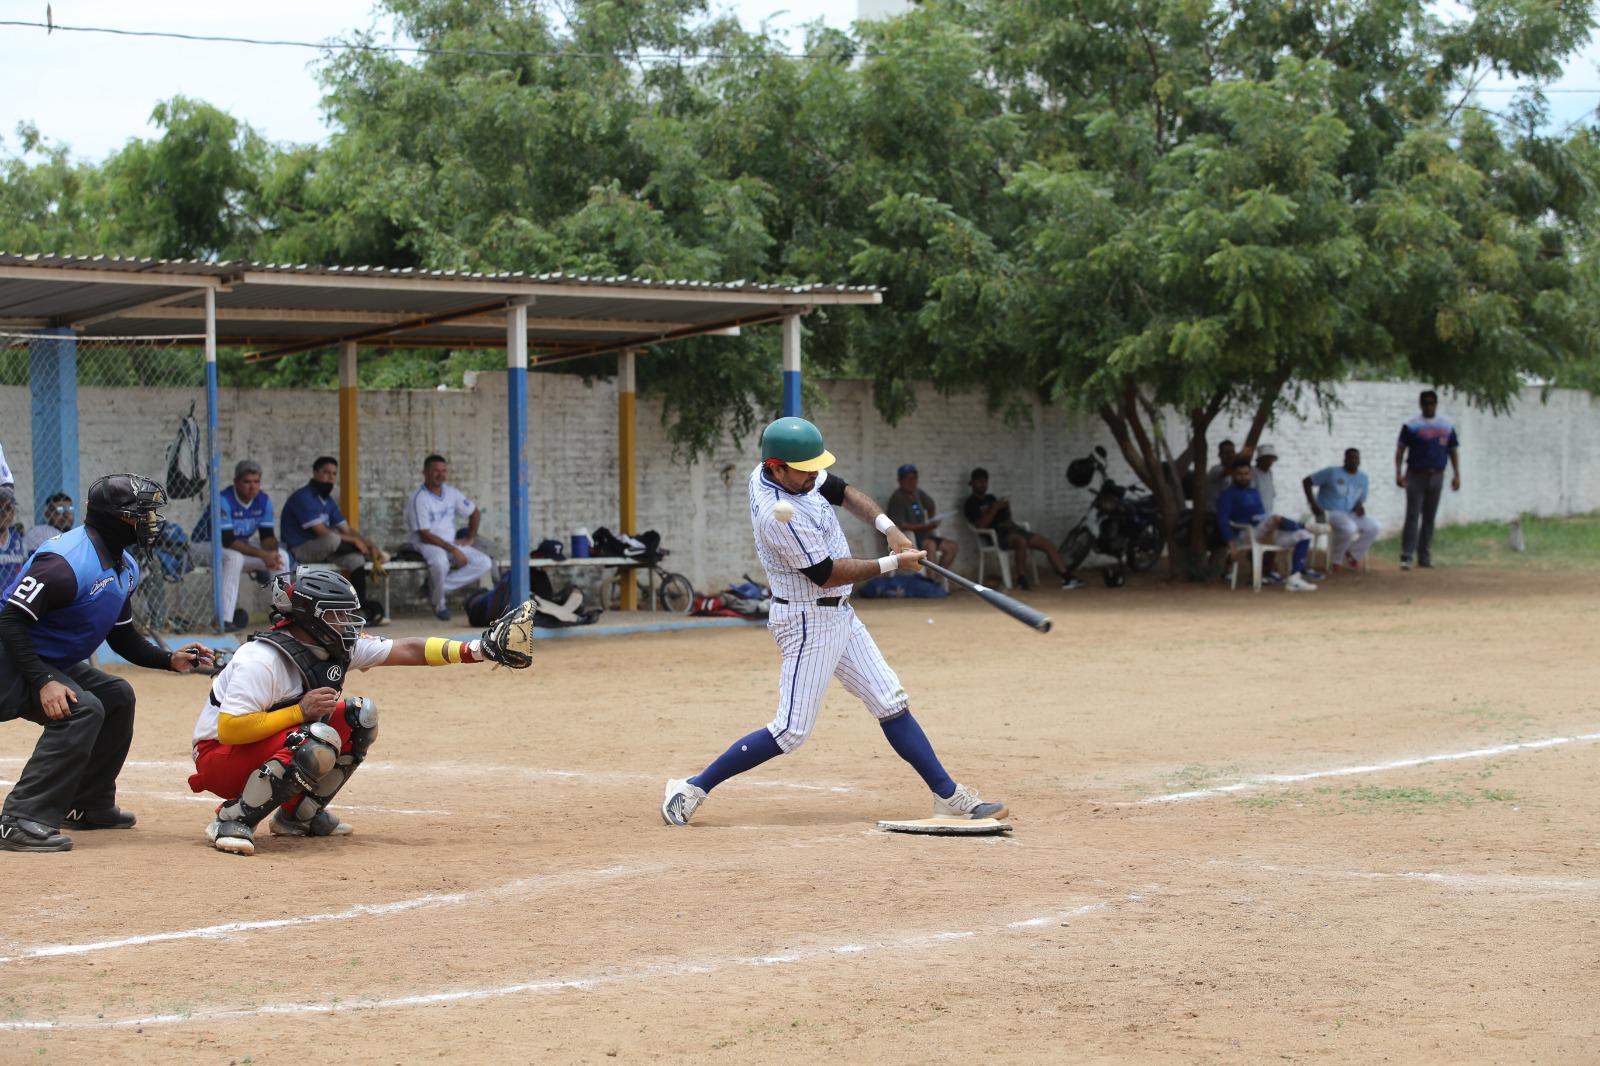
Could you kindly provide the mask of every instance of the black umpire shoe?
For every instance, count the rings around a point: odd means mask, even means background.
[[[72,840],[53,829],[35,821],[8,816],[0,817],[0,850],[25,852],[30,851],[70,851],[73,845]]]
[[[133,827],[137,820],[134,814],[114,806],[107,809],[95,811],[88,811],[74,808],[68,811],[63,820],[63,828],[74,830],[125,829]]]

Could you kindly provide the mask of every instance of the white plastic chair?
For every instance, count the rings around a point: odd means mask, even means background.
[[[1276,544],[1259,540],[1256,535],[1255,527],[1246,523],[1230,523],[1234,531],[1243,532],[1248,536],[1251,555],[1252,574],[1254,591],[1259,593],[1262,585],[1263,571],[1263,558],[1269,553],[1285,551],[1286,549]],[[1230,568],[1230,590],[1236,589],[1239,560],[1235,558]]]
[[[980,528],[967,521],[967,528],[974,534],[978,548],[978,584],[984,584],[985,558],[991,552],[997,559],[1004,589],[1011,590],[1014,586],[1009,548],[1000,545],[996,531],[989,528]],[[1037,589],[1039,581],[1036,559],[1031,548],[1026,553],[1033,585]],[[1016,528],[1026,533],[1032,532],[1024,523],[1016,523]]]
[[[1313,514],[1304,514],[1301,522],[1307,530],[1313,534],[1313,539],[1308,550],[1308,558],[1320,550],[1323,556],[1323,565],[1321,569],[1325,573],[1331,573],[1334,561],[1331,555],[1332,535],[1332,525],[1325,521],[1318,522]]]

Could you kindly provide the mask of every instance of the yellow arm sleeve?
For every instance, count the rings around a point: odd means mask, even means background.
[[[272,711],[260,712],[237,716],[218,712],[218,739],[220,743],[233,745],[254,743],[283,730],[303,723],[304,719],[299,704]]]

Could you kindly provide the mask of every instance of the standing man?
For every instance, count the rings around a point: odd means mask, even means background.
[[[56,492],[47,499],[42,522],[29,528],[25,534],[24,545],[25,552],[30,555],[42,544],[60,533],[69,531],[75,525],[75,511],[71,496],[64,492]]]
[[[413,494],[406,507],[406,520],[409,537],[408,546],[421,554],[429,569],[429,589],[436,618],[444,622],[451,619],[445,598],[449,592],[476,583],[493,565],[492,560],[473,545],[478,531],[481,515],[474,502],[448,482],[448,462],[439,454],[431,454],[424,460],[422,485]],[[467,521],[465,535],[457,537],[458,521]]]
[[[836,676],[878,721],[891,747],[918,772],[935,796],[934,816],[981,819],[1004,817],[1008,812],[1004,803],[984,803],[973,789],[956,783],[944,770],[921,728],[910,713],[906,693],[847,600],[853,584],[895,570],[914,572],[925,557],[865,493],[824,472],[836,459],[825,449],[820,431],[806,419],[786,417],[769,424],[762,436],[762,460],[749,477],[750,511],[757,549],[774,595],[768,625],[782,652],[777,713],[771,723],[745,736],[693,778],[668,780],[661,812],[667,825],[684,826],[718,783],[801,746],[810,733],[831,678]],[[891,554],[877,560],[853,559],[833,508],[841,507],[886,535]]]
[[[1419,396],[1420,415],[1409,420],[1401,427],[1395,456],[1396,484],[1407,492],[1400,564],[1402,571],[1411,569],[1413,555],[1421,568],[1432,568],[1431,547],[1437,510],[1442,491],[1444,471],[1447,461],[1452,471],[1451,489],[1458,492],[1461,484],[1458,453],[1459,441],[1453,422],[1437,415],[1437,393],[1426,389]]]
[[[23,717],[44,727],[41,736],[0,811],[0,851],[68,851],[73,842],[58,829],[130,828],[137,819],[115,805],[115,784],[131,743],[135,705],[134,689],[127,681],[96,670],[85,661],[104,640],[128,662],[148,668],[185,673],[213,659],[210,650],[196,643],[171,653],[148,639],[133,624],[129,601],[140,572],[129,550],[136,542],[148,550],[159,541],[166,497],[162,486],[136,474],[102,476],[89,488],[86,524],[46,543],[28,561],[25,570],[0,593],[0,720]]]
[[[1298,523],[1267,511],[1258,492],[1252,485],[1252,470],[1248,458],[1235,458],[1231,486],[1219,496],[1216,519],[1218,532],[1227,547],[1227,557],[1230,563],[1236,563],[1241,551],[1238,541],[1240,535],[1234,524],[1252,526],[1257,540],[1274,542],[1281,547],[1292,549],[1292,573],[1284,583],[1285,590],[1292,592],[1316,591],[1317,586],[1310,581],[1306,563],[1312,534]]]
[[[919,488],[919,475],[916,466],[908,463],[900,466],[897,471],[898,488],[888,498],[886,513],[899,529],[913,535],[916,547],[926,552],[929,560],[949,568],[952,564],[960,546],[954,538],[941,538],[934,533],[940,522],[936,519],[937,511],[934,500]]]
[[[0,487],[14,487],[14,478],[11,470],[6,462],[3,449],[3,445],[0,445]]]
[[[344,572],[356,590],[369,621],[381,620],[382,612],[376,603],[367,599],[365,565],[368,558],[386,562],[387,556],[349,524],[332,495],[338,478],[338,460],[329,456],[321,456],[314,461],[311,480],[288,498],[282,511],[283,542],[297,563],[330,563]]]
[[[262,469],[258,463],[245,458],[236,464],[233,484],[220,492],[222,550],[221,555],[221,615],[226,630],[235,631],[245,628],[249,620],[234,624],[240,583],[243,573],[260,573],[270,577],[288,571],[293,565],[286,552],[280,549],[275,535],[273,506],[269,495],[261,490]],[[203,512],[191,535],[191,556],[197,564],[210,565],[211,518],[208,507]],[[249,543],[259,533],[259,546]]]
[[[1364,505],[1369,492],[1369,478],[1360,468],[1360,451],[1354,447],[1346,449],[1342,466],[1324,468],[1303,479],[1303,489],[1314,515],[1319,521],[1325,519],[1331,528],[1330,549],[1331,568],[1336,572],[1343,564],[1355,569],[1364,568],[1369,548],[1381,531],[1380,524],[1366,513]],[[1311,494],[1314,486],[1317,490],[1316,498]]]
[[[1272,444],[1262,444],[1256,450],[1256,460],[1252,475],[1252,482],[1261,498],[1266,511],[1271,512],[1275,511],[1275,483],[1272,471],[1278,454]]]
[[[1042,536],[1014,522],[1011,515],[1008,498],[998,498],[988,491],[989,473],[984,467],[972,470],[969,480],[971,494],[964,504],[963,512],[968,522],[977,529],[993,529],[1000,549],[1013,551],[1018,586],[1027,588],[1026,572],[1029,549],[1045,553],[1064,590],[1080,589],[1084,583],[1073,576],[1054,544]]]
[[[0,487],[0,589],[8,586],[17,576],[30,553],[25,546],[26,539],[22,525],[18,518],[13,490],[9,487]]]

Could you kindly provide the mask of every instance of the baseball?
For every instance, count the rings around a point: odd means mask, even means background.
[[[788,523],[792,519],[794,512],[794,506],[792,502],[785,500],[779,500],[773,507],[773,515],[779,522]]]

